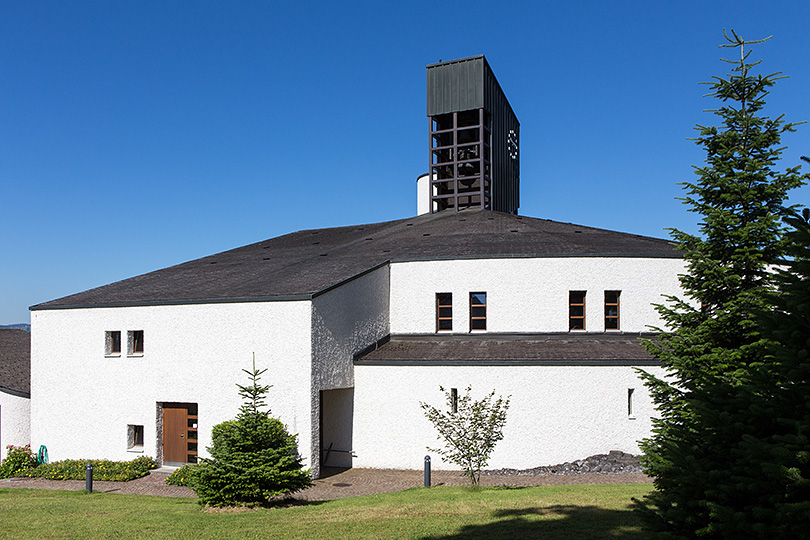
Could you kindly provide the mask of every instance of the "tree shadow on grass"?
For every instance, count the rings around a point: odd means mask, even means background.
[[[495,511],[492,516],[496,521],[480,525],[466,525],[455,534],[427,536],[422,540],[492,539],[496,538],[558,540],[603,540],[607,539],[630,540],[643,540],[647,536],[640,530],[641,524],[639,519],[630,507],[622,510],[610,510],[594,506],[555,505],[546,507],[533,507]]]

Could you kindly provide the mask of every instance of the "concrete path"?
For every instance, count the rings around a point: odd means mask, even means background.
[[[314,486],[297,494],[296,498],[307,500],[325,500],[398,491],[423,486],[423,471],[406,470],[350,469],[323,469],[324,477],[314,481]],[[619,473],[612,474],[536,475],[486,475],[481,477],[481,485],[526,486],[576,484],[619,484],[652,482],[651,478],[641,473]],[[195,497],[194,492],[186,487],[165,485],[165,481],[172,470],[162,469],[152,471],[148,476],[128,482],[94,481],[94,491],[113,493],[176,497]],[[14,478],[0,480],[0,488],[50,489],[80,491],[85,489],[85,482],[76,480],[61,481],[38,478]],[[432,471],[432,485],[458,486],[469,485],[468,480],[458,471]]]

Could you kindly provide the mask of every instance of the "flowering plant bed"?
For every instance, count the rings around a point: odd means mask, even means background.
[[[130,461],[90,460],[64,460],[41,465],[20,472],[17,476],[26,477],[39,477],[54,480],[84,480],[86,476],[86,467],[88,462],[93,464],[93,480],[102,481],[130,481],[147,475],[149,470],[157,468],[157,464],[151,457],[142,456]]]
[[[37,466],[37,459],[36,455],[32,453],[30,445],[21,446],[7,445],[8,454],[5,460],[0,463],[0,478],[8,478],[18,476],[20,472]]]

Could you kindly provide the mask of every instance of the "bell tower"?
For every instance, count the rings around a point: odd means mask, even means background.
[[[519,206],[519,123],[484,55],[427,65],[427,115],[429,119],[430,170],[429,183],[431,213],[450,209],[458,211],[467,208],[479,207],[496,211],[516,214]]]

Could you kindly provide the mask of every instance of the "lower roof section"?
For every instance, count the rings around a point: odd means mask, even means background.
[[[534,365],[557,366],[660,366],[660,362],[649,355],[644,348],[642,338],[653,338],[655,334],[591,333],[536,334],[502,334],[483,333],[467,334],[391,335],[355,356],[354,366],[513,366]]]

